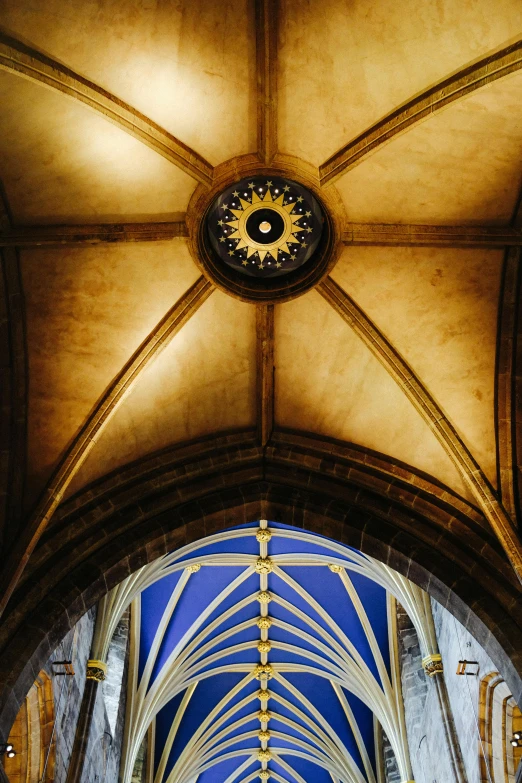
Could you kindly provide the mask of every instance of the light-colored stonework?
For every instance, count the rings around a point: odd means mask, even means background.
[[[506,220],[516,200],[518,177],[506,178],[518,155],[517,140],[520,51],[510,38],[517,27],[513,4],[504,0],[492,26],[486,25],[484,7],[464,12],[478,35],[447,38],[450,28],[426,8],[426,51],[438,51],[436,61],[420,58],[414,44],[400,45],[410,24],[407,9],[396,10],[381,43],[365,33],[373,22],[331,0],[316,14],[291,3],[278,13],[267,0],[259,3],[256,19],[249,19],[244,5],[234,8],[234,42],[226,35],[228,20],[203,0],[181,14],[161,9],[131,19],[117,14],[112,36],[89,34],[100,21],[85,9],[72,16],[65,37],[60,35],[52,0],[31,14],[20,4],[6,4],[5,21],[15,38],[2,38],[0,87],[11,110],[3,117],[4,179],[15,222],[86,222],[82,202],[97,221],[170,217],[186,208],[192,191],[189,233],[205,187],[237,176],[257,144],[264,165],[279,166],[312,184],[340,218],[438,223]],[[205,308],[216,322],[199,317],[155,366],[154,377],[145,372],[136,392],[105,426],[98,454],[81,469],[85,449],[76,440],[69,456],[64,452],[137,344],[119,328],[135,305],[131,290],[121,293],[104,265],[101,292],[110,292],[101,317],[59,307],[67,287],[68,250],[53,250],[52,261],[61,281],[46,305],[36,276],[24,273],[29,324],[42,309],[52,309],[58,334],[69,334],[79,322],[100,379],[93,384],[83,348],[49,335],[46,346],[30,334],[29,374],[35,395],[29,410],[29,485],[36,496],[61,456],[68,477],[48,489],[57,498],[118,466],[164,446],[222,429],[251,425],[256,407],[266,419],[260,430],[266,443],[271,421],[355,441],[418,466],[482,505],[514,563],[521,553],[486,484],[496,476],[492,410],[496,312],[501,253],[488,257],[489,278],[484,276],[484,250],[451,250],[432,273],[445,282],[444,267],[480,270],[476,286],[463,292],[462,281],[449,275],[442,308],[429,287],[422,299],[423,316],[433,331],[408,312],[412,300],[408,282],[399,286],[393,272],[401,262],[415,268],[414,281],[431,254],[419,249],[411,257],[396,248],[377,256],[384,271],[381,296],[405,316],[393,316],[388,329],[380,305],[375,317],[399,351],[412,355],[414,366],[484,473],[475,486],[466,486],[434,438],[389,379],[378,380],[366,347],[355,348],[370,409],[357,412],[348,428],[332,411],[332,402],[348,412],[352,401],[324,392],[286,407],[284,386],[287,367],[284,338],[273,336],[279,388],[265,390],[265,407],[253,406],[252,349],[254,323],[241,307]],[[349,248],[333,273],[349,291],[355,286],[359,303],[373,306],[375,277],[356,273],[365,256]],[[207,343],[210,334],[228,330],[221,343],[229,349],[219,357],[219,372],[206,384],[178,353],[217,355],[218,348]],[[149,246],[147,256],[163,292],[185,241],[182,237],[165,254],[165,267],[157,258],[160,246]],[[354,27],[358,46],[333,48],[329,84],[314,63],[326,40],[334,41]],[[401,69],[392,82],[372,82],[372,69],[382,62],[382,45],[388,61],[401,57]],[[452,179],[458,171],[472,193],[485,186],[496,213],[470,201]],[[329,340],[323,340],[312,370],[323,377],[330,372]],[[339,93],[348,73],[363,75],[370,89]],[[366,132],[365,155],[350,158],[350,139]],[[495,169],[480,157],[492,133],[496,139]],[[106,363],[107,347],[114,343],[122,348],[120,362]],[[33,524],[48,523],[53,505],[38,508]],[[481,334],[475,342],[488,350],[475,357],[471,324],[479,323]],[[178,41],[179,53],[170,61],[164,52],[167,40]],[[129,61],[119,35],[142,53]],[[169,186],[162,186],[157,161],[172,172]],[[422,168],[412,169],[411,152],[416,138]],[[385,114],[393,118],[376,135],[370,128]],[[67,378],[87,376],[80,389],[67,389]],[[449,157],[444,155],[445,135],[459,141]],[[318,390],[322,382],[303,370],[299,376]],[[212,44],[223,36],[223,59],[217,60]],[[374,211],[365,215],[353,199],[366,199]],[[167,187],[168,197],[152,206],[146,185],[155,198]],[[410,101],[406,124],[394,109]],[[99,248],[83,249],[84,258],[100,259]],[[427,118],[421,107],[431,102],[438,112]],[[159,294],[151,292],[144,301],[154,310]],[[454,461],[456,449],[442,438],[442,446]],[[325,110],[328,114],[328,131],[316,125]],[[303,347],[310,341],[303,326],[298,335]],[[396,432],[386,432],[390,408]],[[456,192],[461,200],[460,213],[450,202]],[[393,187],[401,194],[392,215]],[[43,271],[41,251],[30,251]],[[378,164],[379,196],[372,189]],[[63,189],[51,189],[67,171]],[[233,400],[221,401],[233,385]],[[413,215],[405,198],[418,205]],[[425,344],[414,335],[417,323]],[[305,105],[307,123],[298,121]],[[117,163],[122,153],[131,166]],[[295,31],[304,48],[295,48]],[[78,161],[79,148],[90,157]],[[463,469],[476,476],[473,463]],[[208,387],[219,392],[208,400]],[[44,44],[49,57],[36,51]],[[408,432],[403,446],[399,432]],[[338,178],[338,191],[329,183]]]

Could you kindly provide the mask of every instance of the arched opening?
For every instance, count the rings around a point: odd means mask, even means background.
[[[309,634],[307,614],[318,613],[318,618],[330,618],[312,646],[308,647],[307,655],[313,660],[312,668],[324,666],[324,661],[317,659],[317,650],[322,656],[326,648],[331,648],[333,657],[327,665],[332,669],[327,676],[336,678],[342,649],[350,651],[352,643],[350,635],[341,640],[341,646],[338,651],[333,641],[331,621],[335,610],[328,610],[328,602],[339,577],[349,600],[341,615],[344,619],[351,613],[356,617],[365,638],[366,651],[371,650],[371,664],[367,662],[364,666],[375,667],[374,680],[366,682],[362,691],[354,694],[352,685],[344,695],[340,684],[340,695],[333,691],[342,708],[344,725],[350,727],[350,753],[341,752],[350,760],[351,768],[343,773],[348,780],[360,783],[367,779],[376,783],[404,782],[435,773],[434,758],[433,737],[418,736],[413,745],[408,719],[408,694],[403,690],[410,674],[404,659],[399,660],[402,654],[398,628],[400,612],[404,607],[415,628],[418,650],[417,672],[410,669],[415,677],[421,676],[425,682],[432,683],[428,675],[439,672],[437,665],[437,636],[434,631],[430,603],[426,594],[396,570],[367,554],[355,551],[350,544],[342,544],[332,538],[306,531],[301,527],[289,526],[284,523],[272,521],[267,535],[273,540],[289,541],[280,551],[276,548],[271,552],[264,539],[268,523],[248,522],[242,525],[218,530],[206,537],[193,536],[194,541],[175,548],[168,546],[169,539],[164,538],[163,543],[167,550],[160,558],[150,558],[149,563],[134,571],[113,587],[110,593],[104,596],[98,607],[98,615],[91,650],[97,650],[95,657],[106,658],[115,653],[115,634],[124,637],[122,619],[128,626],[128,607],[131,603],[129,685],[127,692],[127,727],[122,757],[123,761],[122,774],[129,783],[133,781],[164,783],[178,783],[178,771],[174,774],[176,750],[176,731],[172,728],[179,716],[178,724],[182,724],[184,716],[190,713],[189,701],[195,706],[203,693],[203,703],[207,700],[210,693],[208,683],[199,682],[199,696],[194,700],[188,681],[170,693],[173,672],[169,672],[164,684],[166,689],[156,705],[148,704],[141,698],[147,694],[148,686],[144,687],[141,681],[146,675],[152,684],[157,674],[153,676],[158,661],[167,654],[164,644],[169,632],[170,625],[182,594],[189,605],[212,599],[213,577],[207,585],[197,583],[203,573],[211,573],[213,569],[239,569],[260,582],[259,587],[271,588],[268,580],[273,579],[275,569],[278,577],[282,579],[281,586],[272,588],[278,597],[273,606],[282,605],[290,615],[285,619],[277,616],[277,608],[274,612],[276,637],[270,648],[271,638],[264,639],[262,634],[272,633],[272,627],[265,631],[257,624],[253,632],[261,633],[260,648],[256,651],[252,648],[252,654],[265,665],[264,657],[278,651],[278,644],[283,643],[282,649],[299,656],[298,647]],[[274,780],[279,775],[283,780],[288,773],[285,763],[295,770],[296,761],[285,757],[290,735],[284,726],[276,725],[272,738],[284,743],[279,746],[275,744],[275,763],[281,766],[274,769]],[[380,621],[374,612],[378,601],[375,595],[369,605],[367,600],[356,585],[361,578],[369,578],[389,596],[388,606]],[[185,637],[184,646],[188,648],[186,667],[199,671],[198,666],[205,668],[208,660],[198,661],[199,650],[209,643],[208,655],[212,652],[209,640],[198,636],[197,629]],[[303,569],[320,574],[320,583],[334,580],[325,592],[313,599],[314,588],[310,587],[310,579],[315,583],[316,577],[308,576],[297,580],[291,576],[292,569]],[[403,703],[407,713],[402,712],[402,707],[392,716],[383,705],[378,694],[383,683],[382,676],[388,677],[390,692],[395,694],[391,701],[394,710]],[[192,758],[196,760],[200,754],[203,775],[209,758],[215,748],[208,738],[202,737],[202,747],[193,749]],[[304,624],[290,640],[277,639],[278,623],[282,622],[286,629],[296,620]],[[321,751],[314,748],[311,754],[307,754],[309,737],[297,739],[302,743],[297,750],[297,755],[304,753],[306,763],[315,763],[316,757],[322,760]],[[123,679],[115,668],[111,682],[107,679],[100,691],[115,691]],[[175,576],[183,583],[183,588],[177,596],[178,586],[173,583],[167,585],[165,597],[154,593],[162,582],[166,583]],[[146,629],[151,614],[163,602],[163,617],[156,617],[156,630]],[[154,652],[151,664],[139,657],[144,655],[142,633],[148,634],[148,648]],[[379,642],[380,652],[376,652],[375,644],[378,634],[375,629],[385,622],[387,643]],[[504,725],[513,726],[513,712],[512,703],[504,705]],[[261,743],[271,738],[271,728],[266,721],[258,730]],[[102,773],[107,767],[109,754],[113,748],[100,745],[99,750],[104,755]],[[279,693],[277,683],[273,689],[276,701],[289,701],[287,693]],[[432,695],[440,706],[443,702],[438,684]],[[321,707],[316,714],[328,721],[326,707]],[[513,775],[517,759],[511,754],[512,761],[507,763]],[[113,693],[114,715],[122,713]],[[285,597],[284,590],[292,588],[297,598]],[[299,601],[304,599],[312,609],[299,609]],[[307,707],[293,705],[293,712],[306,712]],[[187,585],[196,585],[193,597],[188,596]],[[445,613],[446,628],[451,617],[440,605],[438,611]],[[233,747],[232,751],[239,757],[243,751],[241,747]],[[412,758],[414,777],[409,767],[411,753],[418,754]],[[376,732],[374,726],[375,715],[377,710],[379,727]],[[310,668],[305,660],[296,663],[292,664]],[[144,615],[141,606],[145,600],[149,606]],[[302,774],[305,770],[296,773],[306,780],[311,773]],[[223,737],[217,749],[231,740]],[[333,602],[340,605],[344,599],[339,595]],[[88,741],[87,748],[94,748],[92,735]],[[258,738],[254,728],[250,726],[250,736]],[[218,627],[224,618],[215,616],[215,621]],[[289,687],[296,694],[296,683],[290,682]],[[332,735],[332,727],[328,725],[325,736]],[[353,664],[346,661],[340,666],[347,666],[347,672]],[[261,744],[259,752],[270,751]],[[228,696],[225,691],[220,698],[227,701]],[[221,609],[217,604],[214,608],[219,616]],[[247,664],[251,668],[255,661],[248,659]],[[400,602],[400,608],[395,608],[395,598]],[[250,594],[250,603],[258,606]],[[382,754],[382,764],[378,763],[378,755]],[[369,711],[365,719],[362,714],[365,709]],[[116,640],[116,647],[125,647]],[[371,705],[367,701],[372,691]],[[319,731],[325,731],[325,726],[319,726]],[[220,729],[227,730],[226,722]],[[225,583],[220,591],[228,589]],[[219,654],[215,663],[221,663]],[[386,664],[387,655],[393,655]],[[253,645],[248,639],[248,649]],[[281,672],[283,679],[289,675]],[[305,695],[305,701],[313,702]],[[384,741],[378,737],[384,733]],[[107,717],[110,724],[110,716],[107,710]],[[352,620],[350,634],[354,627]],[[105,711],[107,705],[104,693]],[[328,752],[335,753],[335,747]],[[276,668],[281,662],[275,661]],[[267,614],[271,624],[273,619]],[[446,717],[442,714],[442,724]],[[191,735],[196,730],[192,726]],[[454,763],[448,755],[449,763]],[[199,628],[200,636],[204,632]],[[395,655],[395,664],[391,663]],[[323,524],[322,533],[326,532]]]
[[[522,757],[522,743],[514,745],[516,734],[522,734],[522,714],[504,680],[499,673],[493,671],[485,675],[480,681],[479,710],[480,742],[479,750],[481,783],[515,783],[515,776]]]
[[[11,758],[7,755],[4,762],[5,771],[11,783],[51,783],[54,779],[55,763],[54,716],[54,700],[52,682],[47,672],[42,670],[29,690],[11,729],[8,742],[13,745],[16,755]]]
[[[522,695],[522,633],[515,615],[519,587],[478,510],[421,475],[405,477],[403,466],[354,447],[301,434],[282,434],[267,452],[260,450],[252,433],[238,433],[172,449],[116,473],[64,504],[36,552],[23,584],[12,599],[10,620],[4,625],[2,661],[5,673],[0,726],[10,727],[19,708],[19,699],[31,685],[30,668],[41,667],[56,644],[87,609],[101,599],[113,587],[148,562],[231,525],[265,517],[331,537],[393,567],[431,595],[463,623],[494,660],[517,701]]]
[[[412,593],[421,598],[410,583],[380,563],[334,541],[285,525],[261,520],[201,539],[141,569],[139,577],[127,591],[133,614],[126,729],[121,775],[127,783],[150,767],[157,783],[193,779],[249,779],[267,774],[277,780],[330,780],[330,774],[352,783],[376,782],[377,767],[374,719],[384,728],[398,766],[400,783],[412,779],[402,711],[395,645],[390,644],[394,631],[390,589],[410,604]],[[142,760],[144,737],[148,737],[147,752]]]

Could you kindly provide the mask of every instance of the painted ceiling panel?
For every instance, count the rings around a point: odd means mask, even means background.
[[[17,37],[51,55],[78,73],[108,90],[157,122],[214,164],[255,148],[255,113],[250,113],[255,74],[254,25],[248,2],[241,0],[230,5],[199,0],[169,0],[163,3],[152,0],[113,0],[64,3],[60,0],[46,0],[29,6],[12,0],[2,2],[2,23]]]
[[[209,597],[209,576],[211,581],[211,593],[212,597],[222,594],[237,577],[238,579],[245,569],[231,567],[226,569],[214,568],[211,575],[199,573],[194,575],[192,581],[192,589],[183,591],[176,606],[177,619],[176,623],[171,623],[163,638],[162,644],[157,655],[155,667],[151,676],[151,684],[167,661],[172,649],[182,642],[185,635],[189,634],[196,639],[207,629],[211,626],[213,622],[202,622],[197,626],[195,634],[191,634],[192,625],[198,622],[210,604]],[[255,594],[257,585],[253,576],[241,582],[230,596],[232,606],[246,597]],[[220,648],[213,645],[205,651],[212,656]],[[236,639],[237,644],[243,643],[246,639]],[[203,643],[207,646],[209,639],[205,638]],[[195,648],[201,651],[201,643]],[[223,665],[228,661],[222,660]],[[221,612],[225,609],[221,605]]]
[[[469,494],[458,473],[427,425],[392,378],[351,329],[315,291],[291,302],[277,307],[275,323],[276,343],[275,363],[276,369],[276,422],[281,426],[309,430],[316,433],[349,441],[375,450],[423,470],[469,499]]]
[[[522,9],[518,0],[497,0],[493,14],[488,0],[463,3],[446,0],[433,3],[404,0],[400,3],[350,2],[343,0],[292,0],[283,4],[283,19],[280,36],[279,75],[280,100],[279,104],[280,140],[282,149],[319,165],[358,134],[413,96],[453,73],[518,38],[522,29]]]
[[[497,81],[451,105],[393,140],[340,179],[337,185],[345,203],[349,220],[353,221],[445,224],[504,223],[510,220],[516,203],[522,178],[522,104],[520,97],[522,73],[518,72]]]
[[[435,248],[346,248],[332,276],[355,300],[404,357],[448,415],[490,480],[496,484],[496,456],[494,406],[494,386],[498,300],[503,258],[502,250]]]
[[[9,111],[0,113],[0,171],[12,212],[16,223],[56,223],[149,220],[170,220],[185,210],[196,182],[151,149],[80,104],[31,82],[0,72],[0,103],[9,106]]]
[[[388,603],[384,586],[374,581],[381,572],[375,562],[355,550],[280,523],[270,523],[268,543],[258,542],[256,532],[268,523],[262,522],[212,536],[165,557],[165,566],[155,572],[159,581],[144,590],[135,610],[140,612],[140,662],[136,677],[131,674],[131,703],[132,725],[126,769],[130,770],[144,731],[155,715],[154,783],[186,783],[196,776],[209,783],[243,781],[257,778],[261,766],[277,781],[321,780],[330,773],[350,783],[374,782],[375,759],[373,713],[375,709],[392,734],[397,719],[391,687],[388,626]],[[252,676],[259,660],[272,666],[270,678]],[[271,565],[268,574],[254,572],[259,557]],[[259,631],[258,616],[269,617],[269,630]],[[247,616],[238,614],[246,598],[254,611]],[[257,650],[260,637],[270,641],[268,653]],[[269,760],[256,759],[258,751],[269,748]],[[332,559],[341,565],[336,574],[327,566]],[[271,599],[269,605],[258,600],[268,589]],[[286,622],[277,610],[286,606]],[[228,541],[233,543],[228,552],[222,546]]]
[[[235,591],[222,598],[219,605],[212,612],[207,619],[202,625],[202,629],[207,628],[210,624],[219,620],[220,626],[223,630],[230,628],[237,623],[247,621],[257,614],[256,607],[251,599],[253,592],[253,577],[249,577],[239,585]],[[233,616],[228,619],[223,615],[234,606]],[[239,573],[243,573],[241,569]]]
[[[73,491],[121,465],[176,442],[188,440],[219,430],[255,426],[255,309],[216,290],[156,360],[144,371],[132,393],[116,412],[74,482]]]
[[[176,572],[165,577],[151,586],[140,595],[142,616],[147,618],[147,622],[143,623],[140,630],[139,659],[138,665],[140,678],[142,676],[150,649],[153,645],[157,630],[173,592],[180,580],[181,572]]]
[[[321,626],[327,634],[331,633],[333,626],[327,626],[319,611],[326,605],[330,606],[329,612],[332,622],[340,628],[347,624],[350,628],[350,638],[368,657],[370,652],[367,639],[356,610],[353,606],[347,606],[343,598],[343,588],[335,574],[329,572],[318,575],[303,566],[299,567],[291,566],[284,569],[288,581],[284,582],[277,576],[273,577],[274,588],[282,599],[286,600],[288,606],[299,609]],[[362,577],[363,582],[360,586],[369,599],[369,603],[375,611],[373,629],[381,643],[381,649],[385,648],[387,641],[387,630],[385,596],[380,588],[374,584],[370,584]],[[309,600],[297,599],[295,591],[292,587],[293,582],[302,587],[309,596]],[[274,614],[277,618],[279,606],[275,608]],[[374,670],[374,676],[379,679],[378,671]],[[385,658],[389,663],[389,656]]]
[[[288,758],[285,766],[275,763],[273,769],[278,771],[280,775],[278,783],[282,781],[288,781],[289,774],[291,778],[292,773],[300,775],[301,781],[307,781],[312,780],[318,783],[331,783],[332,778],[328,771],[301,758],[295,757]]]
[[[184,241],[174,240],[167,242],[86,247],[41,248],[23,251],[21,256],[27,321],[27,339],[29,354],[29,422],[28,426],[29,500],[33,499],[68,444],[110,382],[162,317],[198,276]]]

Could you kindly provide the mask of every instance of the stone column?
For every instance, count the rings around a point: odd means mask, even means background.
[[[100,689],[100,685],[105,679],[107,667],[103,661],[92,659],[87,662],[86,681],[70,760],[67,774],[66,783],[80,783],[85,761],[87,749],[97,697]]]
[[[434,683],[443,724],[444,733],[454,776],[457,783],[467,783],[467,777],[463,760],[459,741],[455,726],[443,671],[442,656],[438,653],[434,653],[423,658],[422,663],[424,669],[427,675]]]

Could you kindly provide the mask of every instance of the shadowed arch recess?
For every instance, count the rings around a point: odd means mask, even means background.
[[[521,592],[498,544],[476,509],[447,489],[406,466],[350,444],[318,439],[305,433],[275,431],[265,450],[258,446],[253,430],[210,438],[172,448],[118,472],[64,503],[37,551],[33,562],[15,596],[2,630],[3,711],[0,715],[0,730],[10,726],[37,671],[59,641],[84,612],[123,579],[148,562],[187,543],[234,525],[265,517],[331,537],[388,564],[426,590],[468,627],[498,666],[517,699],[522,698],[522,635],[517,607]]]

